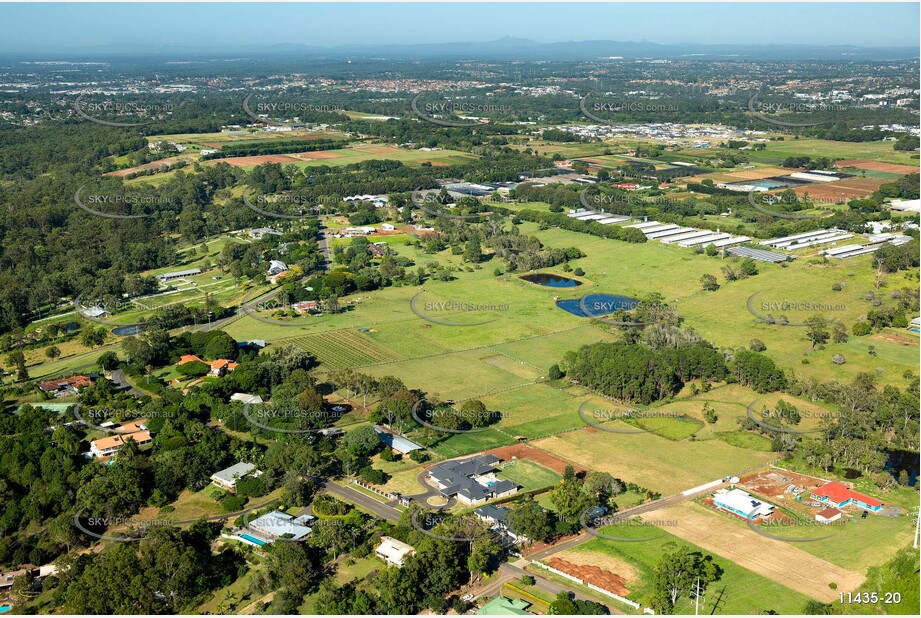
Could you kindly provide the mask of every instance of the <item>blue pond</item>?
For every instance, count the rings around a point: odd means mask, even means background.
[[[129,325],[127,326],[118,327],[112,330],[114,335],[121,336],[131,336],[138,335],[142,330],[139,325]]]
[[[537,273],[533,274],[523,275],[519,278],[538,285],[555,288],[572,288],[583,284],[580,281],[567,277],[545,273]]]
[[[557,307],[579,317],[588,317],[606,315],[621,310],[628,311],[633,309],[641,302],[636,299],[624,296],[605,294],[589,294],[580,299],[562,300],[556,303]]]

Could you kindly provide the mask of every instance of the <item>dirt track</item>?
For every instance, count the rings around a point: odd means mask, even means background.
[[[787,543],[762,536],[717,513],[708,513],[698,504],[681,504],[658,510],[649,516],[656,518],[677,520],[678,524],[667,529],[669,533],[732,561],[745,568],[803,594],[826,603],[839,599],[839,592],[853,591],[865,580],[863,575],[842,568],[795,547],[793,543]],[[835,590],[828,586],[832,582],[838,585]]]

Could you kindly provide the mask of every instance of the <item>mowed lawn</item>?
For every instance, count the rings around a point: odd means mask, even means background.
[[[527,491],[549,487],[558,483],[562,477],[555,472],[528,460],[513,460],[506,463],[496,475],[500,478],[512,481],[520,486],[520,491]]]
[[[715,561],[723,571],[720,580],[712,584],[700,604],[700,615],[760,614],[770,609],[779,614],[800,614],[809,598],[718,556],[714,556]],[[641,542],[619,542],[596,538],[567,551],[577,561],[580,553],[589,558],[593,555],[602,554],[628,566],[621,575],[627,577],[628,598],[643,603],[653,591],[653,580],[655,567],[666,551],[668,543],[678,543],[708,556],[709,552],[660,530],[654,539]],[[630,538],[633,534],[638,538],[653,536],[643,527],[619,526],[616,535]],[[676,604],[675,613],[685,615],[695,613],[694,599],[684,597]]]
[[[673,441],[650,432],[634,434],[606,432],[591,427],[535,441],[530,444],[587,469],[607,472],[628,482],[633,482],[664,495],[672,494],[761,465],[775,458],[773,453],[740,448],[717,440],[700,443],[688,440]]]

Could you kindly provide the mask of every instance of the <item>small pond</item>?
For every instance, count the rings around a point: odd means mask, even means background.
[[[134,336],[140,334],[142,328],[138,325],[128,325],[113,329],[112,333],[117,336]]]
[[[605,294],[589,294],[580,299],[562,300],[556,302],[557,307],[579,317],[589,317],[607,315],[620,310],[627,311],[634,309],[639,304],[639,300],[625,296]]]
[[[520,278],[531,283],[543,286],[555,288],[570,288],[582,285],[580,281],[564,276],[546,273],[536,273],[534,274],[522,275]]]

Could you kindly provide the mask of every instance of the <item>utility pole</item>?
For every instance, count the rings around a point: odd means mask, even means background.
[[[700,586],[700,581],[698,576],[696,584],[695,607],[695,616],[699,615],[699,608]]]

